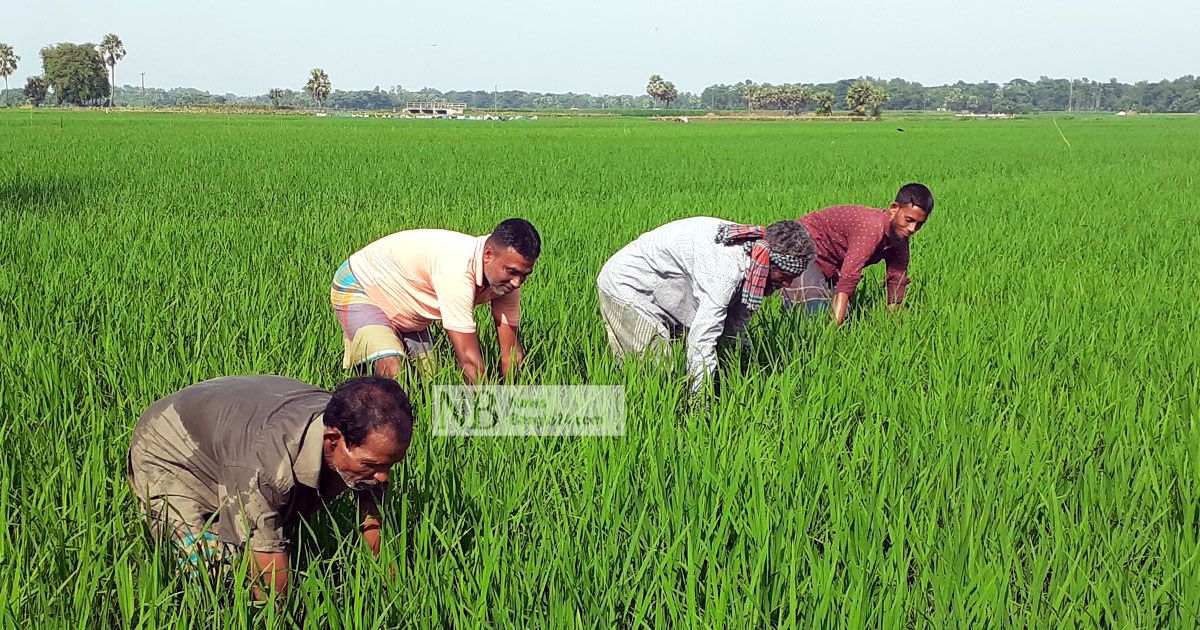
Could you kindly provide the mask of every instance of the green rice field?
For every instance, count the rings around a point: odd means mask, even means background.
[[[801,627],[1196,627],[1200,605],[1200,117],[1062,118],[986,121],[888,118],[874,123],[662,122],[628,118],[485,122],[0,110],[0,522],[0,623],[5,627]],[[353,506],[343,501],[295,532],[293,594],[283,608],[255,605],[244,587],[215,596],[179,575],[146,535],[124,475],[129,435],[139,413],[155,399],[202,379],[231,374],[277,373],[331,388],[342,380],[340,330],[327,302],[331,276],[347,255],[384,234],[414,227],[440,227],[481,234],[511,215],[530,219],[543,234],[543,254],[523,291],[522,332],[530,356],[523,383],[624,385],[628,415],[624,437],[452,438],[431,435],[427,381],[412,386],[420,423],[407,459],[394,470],[381,559],[357,541]],[[722,355],[722,397],[690,402],[682,373],[615,364],[605,343],[593,282],[604,260],[643,231],[692,214],[765,224],[843,202],[883,206],[909,180],[931,187],[938,207],[915,238],[907,310],[885,310],[880,267],[869,268],[847,327],[783,311],[773,298],[749,327],[754,346]],[[461,383],[448,342],[442,337],[436,383]],[[495,362],[495,334],[483,327],[484,355]]]

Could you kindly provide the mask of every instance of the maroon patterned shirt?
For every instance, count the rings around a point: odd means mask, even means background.
[[[858,205],[842,205],[827,208],[804,215],[797,220],[810,232],[816,248],[815,263],[827,279],[836,279],[835,293],[853,294],[862,276],[862,268],[884,260],[887,270],[885,283],[888,303],[899,303],[903,300],[909,279],[907,272],[910,254],[907,240],[893,238],[888,235],[889,217],[886,211]]]

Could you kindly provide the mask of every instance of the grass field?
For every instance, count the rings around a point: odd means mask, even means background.
[[[855,124],[716,123],[683,125],[637,120],[467,122],[0,111],[0,327],[0,522],[0,622],[6,627],[182,627],[299,624],[315,628],[415,626],[1024,626],[1193,627],[1200,615],[1200,279],[1200,118],[1059,119],[1068,148],[1048,118],[1008,121],[910,120]],[[129,434],[139,412],[155,399],[204,378],[241,373],[279,373],[331,388],[340,381],[340,333],[327,301],[335,266],[359,247],[394,230],[433,226],[483,233],[508,216],[528,217],[543,233],[544,253],[524,293],[523,333],[531,355],[525,382],[624,384],[629,414],[623,438],[434,438],[422,389],[420,425],[407,461],[394,471],[382,563],[354,540],[352,508],[343,504],[296,533],[294,596],[282,612],[250,605],[244,590],[217,601],[177,577],[145,537],[123,475]],[[755,347],[724,359],[725,396],[705,406],[689,405],[680,378],[615,365],[605,346],[592,283],[604,259],[644,230],[690,214],[766,223],[838,203],[885,204],[906,181],[925,181],[939,200],[928,226],[916,237],[907,311],[893,316],[882,307],[881,268],[867,273],[853,323],[842,329],[784,314],[773,299],[751,326]],[[459,383],[448,348],[442,348],[439,383]],[[484,333],[484,351],[494,359],[494,334]]]

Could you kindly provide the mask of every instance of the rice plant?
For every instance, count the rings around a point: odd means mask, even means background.
[[[1200,279],[1192,263],[1200,250],[1200,118],[1145,117],[1059,120],[1069,148],[1048,119],[978,122],[925,119],[880,124],[664,123],[635,119],[510,121],[504,123],[39,112],[0,112],[0,327],[0,453],[0,618],[5,626],[236,627],[765,626],[1193,626],[1200,615],[1200,331]],[[331,388],[342,379],[340,332],[326,300],[333,271],[355,249],[393,230],[436,226],[480,234],[509,215],[533,220],[546,246],[524,294],[523,331],[531,368],[521,379],[534,384],[620,384],[627,390],[627,434],[619,438],[447,438],[430,435],[425,382],[414,387],[421,425],[406,461],[394,473],[383,555],[377,560],[356,541],[351,506],[339,504],[296,530],[294,592],[282,609],[253,603],[244,588],[210,593],[179,576],[146,535],[124,478],[128,436],[138,414],[155,399],[199,380],[228,374],[279,373]],[[840,203],[882,204],[906,181],[924,181],[938,197],[937,211],[915,240],[907,310],[885,312],[879,268],[867,272],[851,325],[838,329],[768,305],[750,327],[754,347],[722,356],[722,397],[697,405],[687,399],[679,374],[616,364],[608,354],[596,304],[594,277],[608,255],[648,228],[691,214],[765,223]],[[459,383],[450,352],[442,347],[436,383]]]

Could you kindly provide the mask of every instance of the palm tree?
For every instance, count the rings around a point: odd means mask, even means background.
[[[5,105],[8,106],[8,77],[15,72],[20,57],[16,55],[11,45],[4,43],[0,43],[0,76],[4,76],[5,86]]]
[[[331,93],[331,85],[329,77],[323,69],[319,68],[315,68],[310,71],[310,76],[304,87],[305,90],[311,94],[316,102],[318,107],[321,107],[325,99]]]
[[[120,38],[115,33],[110,33],[105,35],[99,47],[105,63],[110,69],[111,88],[109,99],[109,107],[113,106],[115,95],[115,64],[125,56],[126,51]]]
[[[665,88],[665,83],[662,77],[657,74],[652,74],[649,79],[646,90],[651,99],[652,108],[654,107],[654,103],[662,98],[662,94]]]
[[[762,91],[761,87],[757,86],[747,79],[742,85],[741,89],[742,93],[742,99],[746,101],[748,106],[748,111],[752,111],[754,104],[759,97]]]
[[[678,97],[678,92],[673,82],[668,81],[664,81],[662,89],[660,93],[660,99],[663,100],[665,105],[670,106]]]
[[[858,79],[850,86],[846,98],[846,102],[854,115],[879,117],[881,105],[889,100],[886,90],[873,82],[865,79]]]
[[[283,98],[284,94],[283,90],[279,88],[272,88],[268,93],[268,97],[271,101],[273,107],[277,108],[279,105],[279,101]]]
[[[813,94],[813,99],[816,104],[818,114],[827,116],[832,114],[832,109],[835,98],[832,92],[827,90],[823,90]]]

